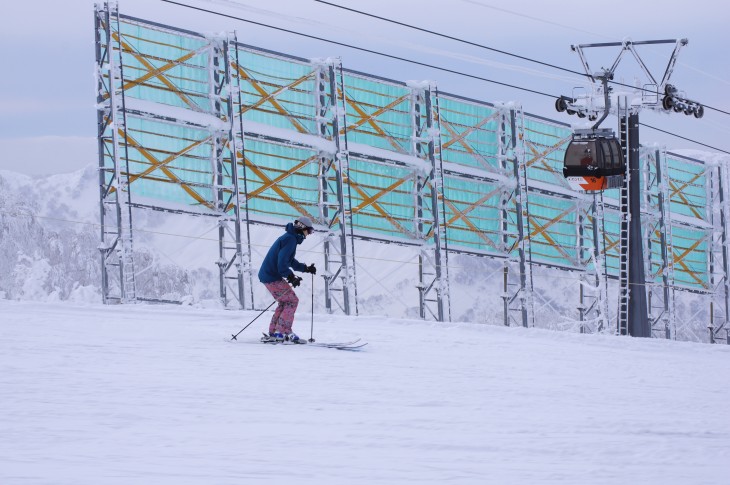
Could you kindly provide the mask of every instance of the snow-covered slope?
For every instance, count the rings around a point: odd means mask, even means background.
[[[92,181],[97,171],[90,167],[83,171],[37,179],[6,171],[0,172],[0,298],[35,300],[84,299],[95,292],[100,277],[97,248],[99,237],[93,210],[98,210],[98,204],[93,204],[94,186]]]
[[[167,306],[85,306],[0,300],[0,484],[17,484],[275,484],[609,484],[675,485],[727,483],[730,448],[730,422],[727,418],[728,392],[723,377],[730,355],[730,347],[471,324],[431,324],[420,321],[368,317],[350,318],[315,314],[314,336],[320,341],[361,337],[370,343],[359,354],[319,348],[268,346],[255,343],[269,316],[259,319],[232,344],[228,339],[257,314]],[[309,338],[310,317],[305,311],[296,318],[295,330]]]

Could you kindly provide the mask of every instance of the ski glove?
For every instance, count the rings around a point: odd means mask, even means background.
[[[299,286],[301,282],[302,278],[294,275],[295,274],[291,274],[287,276],[287,281],[295,288]]]
[[[312,263],[307,267],[305,271],[308,273],[316,274],[316,269],[314,263]]]

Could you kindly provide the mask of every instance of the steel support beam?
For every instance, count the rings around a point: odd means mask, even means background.
[[[522,113],[510,108],[501,107],[500,111],[499,134],[498,132],[500,166],[504,173],[511,175],[514,185],[503,189],[501,217],[502,243],[507,257],[503,263],[503,300],[504,326],[511,326],[512,313],[519,313],[518,325],[525,327],[530,326],[530,309],[532,305],[530,268],[528,259],[530,252],[529,212],[526,202],[529,196],[527,181],[523,126],[517,120],[522,118]],[[508,207],[514,203],[514,233],[510,228],[510,212]]]
[[[414,155],[426,161],[429,167],[428,174],[419,173],[415,174],[414,196],[416,205],[415,210],[415,224],[417,236],[425,241],[419,253],[419,313],[421,318],[426,319],[429,315],[439,321],[450,321],[450,304],[447,271],[446,230],[445,232],[443,203],[439,204],[443,196],[443,180],[440,155],[440,145],[437,158],[437,142],[440,143],[440,128],[438,124],[438,96],[435,86],[429,85],[412,86],[412,107],[414,126],[412,150]],[[430,217],[426,217],[425,208],[430,212]],[[433,243],[427,241],[433,237]],[[425,228],[428,223],[431,228]]]
[[[648,318],[644,261],[644,244],[642,233],[640,165],[639,114],[631,112],[628,117],[628,169],[630,173],[629,204],[629,232],[631,236],[629,240],[629,295],[627,331],[629,335],[636,337],[651,337],[651,327]]]
[[[248,236],[248,219],[245,220],[246,232],[242,230],[241,206],[244,199],[240,192],[239,167],[243,168],[245,153],[239,76],[234,76],[235,68],[238,64],[237,42],[234,36],[233,42],[229,39],[213,41],[210,59],[213,76],[212,91],[210,95],[214,108],[214,114],[219,118],[228,122],[228,130],[217,134],[214,145],[215,158],[214,163],[215,196],[214,207],[219,214],[218,223],[219,257],[217,263],[219,270],[220,299],[225,308],[233,306],[242,309],[254,309],[253,299],[250,240]]]
[[[326,139],[331,139],[335,145],[335,153],[321,153],[319,174],[320,186],[320,223],[328,227],[328,233],[324,240],[324,260],[325,306],[328,313],[333,313],[337,307],[347,315],[358,315],[355,259],[354,254],[354,236],[352,230],[352,214],[349,178],[349,155],[347,143],[347,126],[345,116],[344,90],[341,63],[337,61],[320,63],[317,67],[316,74],[318,135]],[[337,94],[343,93],[342,98]]]
[[[713,299],[711,303],[709,331],[710,343],[730,343],[730,295],[728,279],[728,248],[727,225],[727,198],[724,192],[726,185],[725,177],[727,173],[726,167],[718,165],[715,176],[711,177],[714,181],[712,188],[711,207],[719,207],[719,221],[715,221],[714,210],[709,211],[713,224],[713,232],[720,232],[719,248],[717,242],[717,237],[713,235],[712,240],[713,244],[710,253],[710,274]],[[720,305],[720,322],[715,321],[715,304]],[[720,261],[716,261],[717,257],[718,252]]]
[[[95,10],[97,102],[101,238],[102,299],[104,303],[133,303],[137,300],[134,264],[131,201],[129,186],[128,150],[126,140],[126,118],[124,98],[124,79],[118,8],[115,3],[106,2],[103,6],[97,5]]]
[[[579,309],[580,333],[590,333],[602,331],[607,325],[607,310],[604,315],[604,308],[606,308],[606,295],[601,286],[604,280],[604,270],[600,255],[599,237],[600,233],[598,225],[603,218],[603,204],[602,197],[594,193],[592,202],[588,210],[578,204],[577,211],[579,215],[576,219],[578,232],[577,246],[578,250],[578,265],[586,265],[586,270],[580,274],[583,283],[579,285]],[[591,218],[591,233],[586,235],[587,222]],[[593,262],[593,272],[587,269],[589,260]],[[593,288],[587,293],[586,288]]]
[[[655,331],[663,331],[664,337],[668,339],[672,338],[674,315],[671,302],[673,293],[671,288],[672,284],[673,264],[669,257],[671,244],[670,229],[668,223],[668,212],[667,189],[664,166],[665,156],[660,150],[654,152],[657,192],[657,200],[658,228],[660,243],[662,285],[661,290],[662,307],[659,315],[655,317],[651,323],[652,327]],[[652,311],[651,300],[648,305],[650,312]]]

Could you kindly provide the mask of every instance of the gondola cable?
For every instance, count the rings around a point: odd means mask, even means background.
[[[180,6],[220,16],[279,31],[336,45],[393,59],[412,64],[479,80],[555,99],[558,96],[540,91],[511,84],[467,73],[453,69],[447,68],[402,57],[333,40],[263,23],[223,13],[170,0],[160,0],[163,2]]]
[[[358,14],[384,21],[440,37],[487,50],[552,68],[587,78],[592,78],[588,74],[528,57],[495,48],[482,44],[420,27],[403,22],[344,6],[323,0],[313,0],[316,2],[349,11]],[[618,86],[625,87],[653,94],[658,94],[650,89],[642,88],[612,80],[608,83]],[[730,112],[701,103],[706,108],[723,114],[730,115]],[[693,101],[680,96],[675,96],[676,99],[683,102],[691,102]]]
[[[522,91],[529,92],[554,99],[559,98],[559,96],[519,86],[501,82],[451,69],[425,63],[381,52],[344,43],[271,25],[246,19],[216,11],[193,6],[171,0],[160,0],[163,2],[236,20],[300,36],[369,53],[397,60],[454,74],[500,85],[516,89]],[[724,153],[730,154],[728,151],[716,148],[701,142],[685,137],[642,123],[641,125],[699,145],[714,149]],[[712,106],[702,105],[709,109],[730,115],[730,112],[711,107]],[[579,75],[585,76],[584,72]],[[612,82],[616,84],[621,84],[614,81]]]

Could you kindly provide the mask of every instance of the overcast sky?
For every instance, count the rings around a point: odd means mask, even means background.
[[[569,45],[613,41],[688,38],[690,43],[682,50],[672,80],[690,99],[730,112],[730,65],[726,51],[730,43],[728,7],[712,0],[644,2],[621,0],[608,2],[521,0],[500,3],[493,0],[330,0],[336,3],[582,72],[578,57]],[[94,65],[93,0],[14,1],[4,3],[0,24],[0,57],[5,65],[0,81],[0,168],[31,174],[68,172],[96,162],[96,127]],[[583,79],[561,71],[390,24],[310,0],[178,0],[183,3],[396,55],[555,95],[570,95],[575,87],[587,85]],[[156,0],[120,0],[121,13],[204,33],[236,31],[241,42],[307,58],[341,56],[345,67],[397,80],[436,80],[440,90],[487,101],[519,101],[525,111],[569,123],[578,123],[578,119],[555,111],[551,98],[381,57],[343,47],[287,34]],[[730,116],[706,109],[704,119],[644,110],[640,116],[642,122],[730,151]],[[674,46],[668,45],[639,49],[654,76],[661,77]],[[697,145],[642,127],[641,142],[676,148],[702,149]],[[619,49],[587,49],[588,62],[594,70],[611,65]],[[626,55],[617,72],[617,79],[632,85],[639,71],[633,58]],[[614,126],[616,120],[608,119],[605,126]]]

